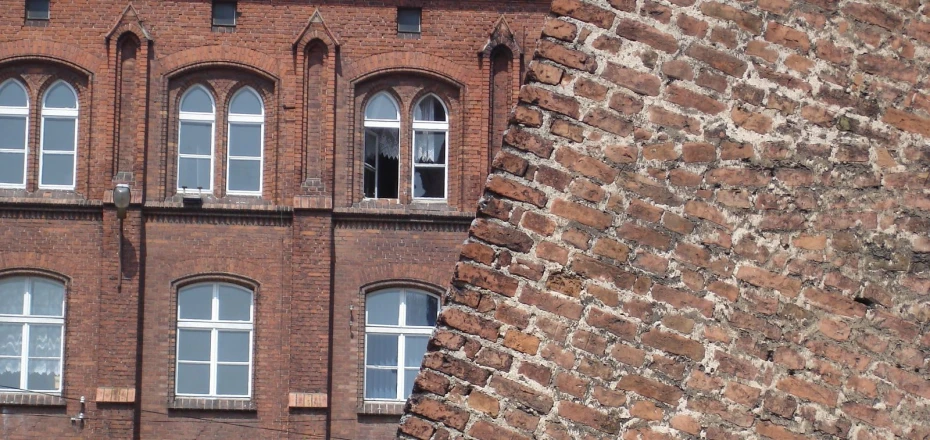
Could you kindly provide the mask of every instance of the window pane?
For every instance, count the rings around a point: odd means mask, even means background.
[[[230,131],[229,136],[229,156],[261,157],[261,125],[255,124],[240,124],[232,123],[229,127]]]
[[[250,332],[243,332],[221,331],[218,334],[218,361],[223,362],[249,362],[249,354]]]
[[[217,365],[216,391],[218,395],[232,395],[243,396],[248,395],[248,365]]]
[[[0,149],[12,149],[25,150],[25,142],[27,118],[24,116],[0,116],[0,142]],[[0,161],[0,167],[2,167],[2,161]]]
[[[416,292],[407,292],[406,303],[406,325],[411,326],[435,326],[438,310],[438,298],[424,293]]]
[[[381,325],[399,325],[399,311],[401,291],[387,291],[372,294],[367,297],[366,305],[367,323]]]
[[[49,0],[27,0],[26,5],[26,9],[27,19],[49,19]]]
[[[366,341],[366,365],[371,366],[397,366],[398,335],[368,334]]]
[[[22,315],[24,312],[24,299],[26,287],[26,278],[13,278],[0,281],[0,314],[7,314]]]
[[[39,360],[29,359],[29,368],[27,380],[27,388],[31,390],[58,390],[60,387],[61,376],[60,361],[56,360]]]
[[[178,330],[178,360],[185,361],[209,361],[211,354],[211,331],[193,330]]]
[[[230,113],[257,115],[261,115],[263,111],[263,106],[257,94],[250,89],[243,89],[241,92],[237,93],[230,106]]]
[[[7,81],[0,88],[0,106],[13,107],[26,107],[28,103],[28,99],[25,91],[21,85],[14,81]]]
[[[252,293],[243,289],[226,285],[219,285],[219,319],[230,321],[251,321],[251,309]]]
[[[446,121],[446,117],[444,108],[437,98],[430,96],[420,101],[414,112],[414,120],[419,121],[434,121],[432,122]]]
[[[398,25],[398,32],[420,32],[421,10],[412,8],[399,8],[397,17]]]
[[[426,352],[429,337],[425,336],[405,336],[405,367],[415,367],[419,368]]]
[[[183,154],[210,155],[212,148],[212,123],[208,122],[198,122],[182,121],[180,125],[179,152]]]
[[[255,160],[243,160],[229,159],[229,172],[228,191],[247,191],[256,192],[260,190],[261,180],[261,161]]]
[[[415,144],[414,159],[417,164],[445,164],[445,144],[446,132],[435,132],[415,131]]]
[[[213,25],[224,26],[228,25],[230,26],[235,25],[236,11],[236,2],[214,2],[213,7]]]
[[[64,286],[59,283],[38,279],[34,279],[33,283],[31,303],[31,314],[45,316],[63,316]]]
[[[25,183],[24,174],[25,164],[24,166],[25,154],[23,153],[8,153],[0,152],[0,184],[17,184],[21,185]]]
[[[5,324],[0,324],[0,356],[19,356],[22,354],[23,324],[3,323]]]
[[[404,391],[403,397],[405,398],[410,396],[412,392],[413,386],[416,378],[419,372],[419,367],[414,369],[404,369],[405,376]]]
[[[21,372],[21,361],[18,359],[0,359],[0,387],[5,388],[20,388]]]
[[[209,394],[210,380],[210,366],[206,364],[189,364],[179,363],[177,367],[177,393],[186,394]]]
[[[397,399],[397,369],[378,369],[366,368],[365,397],[375,399]]]
[[[73,171],[74,173],[74,156],[70,154],[44,154],[42,157],[42,170],[41,185],[57,185],[70,186],[74,184]]]
[[[179,188],[197,189],[199,188],[207,190],[211,190],[211,160],[207,158],[198,159],[190,158],[180,158],[179,165]]]
[[[420,198],[445,198],[445,168],[425,168],[415,167],[414,186],[414,196]]]
[[[194,87],[187,92],[183,98],[180,106],[180,110],[186,112],[213,113],[213,106],[211,97],[202,87]]]
[[[179,318],[184,319],[195,319],[208,320],[212,319],[212,311],[213,285],[209,284],[199,285],[184,288],[179,293],[179,297],[178,301],[179,307]]]
[[[42,145],[43,150],[52,151],[74,151],[75,147],[75,135],[76,119],[71,118],[63,119],[47,117],[44,119]]]
[[[397,108],[393,100],[386,95],[382,93],[373,98],[367,105],[365,113],[365,119],[399,120],[399,116]]]
[[[46,97],[44,102],[46,108],[66,109],[77,109],[77,100],[75,95],[71,88],[66,85],[62,82],[58,82],[46,93]]]
[[[30,325],[29,332],[29,357],[48,357],[61,358],[61,341],[62,325]]]

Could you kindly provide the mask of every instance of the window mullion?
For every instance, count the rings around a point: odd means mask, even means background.
[[[211,356],[210,365],[210,395],[216,395],[217,370],[218,334],[217,329],[211,329],[211,351],[210,358]]]
[[[398,361],[397,365],[398,369],[397,392],[397,400],[404,400],[405,376],[404,372],[405,356],[405,334],[400,334],[398,338]]]
[[[20,387],[22,389],[28,389],[28,382],[27,384],[29,363],[28,361],[30,329],[28,323],[24,323],[23,326],[22,333],[23,341],[21,347],[21,364]]]

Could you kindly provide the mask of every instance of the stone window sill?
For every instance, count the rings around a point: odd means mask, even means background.
[[[66,406],[66,400],[60,396],[25,392],[20,393],[0,393],[0,406],[38,406],[61,407]]]
[[[406,402],[402,401],[365,401],[358,409],[357,414],[373,415],[403,415]]]
[[[251,399],[233,399],[211,398],[181,397],[177,397],[170,401],[167,408],[172,409],[201,410],[212,411],[257,411],[257,405]]]

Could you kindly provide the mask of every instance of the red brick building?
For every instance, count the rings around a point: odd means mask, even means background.
[[[315,3],[292,1],[0,1],[0,338],[0,401],[2,438],[391,438],[436,317],[439,296],[449,280],[524,70],[524,53],[531,52],[549,5],[546,1],[346,1]],[[128,184],[132,200],[122,221],[114,205],[114,187]]]

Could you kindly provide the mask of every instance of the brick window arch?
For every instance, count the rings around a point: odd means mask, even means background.
[[[11,78],[0,83],[0,133],[5,133],[0,139],[0,187],[19,188],[25,188],[26,184],[28,143],[29,100],[27,89],[19,80]]]

